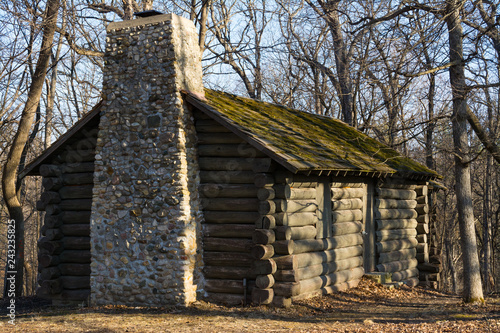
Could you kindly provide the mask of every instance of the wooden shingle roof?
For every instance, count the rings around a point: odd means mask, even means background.
[[[398,174],[402,176],[407,176],[427,178],[439,178],[436,172],[413,160],[403,156],[396,151],[338,120],[252,99],[206,89],[205,98],[186,92],[187,101],[214,118],[236,133],[244,137],[255,146],[274,158],[292,172],[307,172],[325,170],[365,173]]]

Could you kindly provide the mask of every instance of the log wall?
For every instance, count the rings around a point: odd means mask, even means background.
[[[94,162],[94,150],[97,131],[83,131],[87,135],[66,144],[63,151],[51,158],[51,164],[42,164],[38,170],[43,178],[42,183],[44,190],[37,204],[37,208],[45,212],[44,223],[41,229],[41,236],[38,241],[38,251],[39,267],[37,295],[52,300],[54,304],[64,305],[74,303],[86,302],[90,294],[90,216],[92,197]]]
[[[362,183],[349,184],[343,183],[332,183],[329,178],[297,175],[286,175],[286,173],[276,173],[274,189],[276,194],[277,211],[273,216],[276,223],[274,250],[275,254],[273,258],[278,267],[275,275],[273,304],[283,306],[297,300],[346,289],[355,286],[364,273],[362,239],[361,235],[363,215],[363,197],[366,191]]]
[[[262,266],[256,267],[250,251],[254,243],[252,239],[254,234],[255,224],[259,216],[259,201],[257,197],[258,187],[254,184],[257,173],[253,171],[253,165],[264,159],[264,155],[225,128],[199,111],[194,111],[195,123],[198,139],[198,158],[200,169],[200,193],[202,200],[204,219],[202,228],[203,232],[203,254],[205,285],[205,290],[208,295],[208,300],[233,305],[245,304],[250,298],[258,271],[264,272],[267,268]]]
[[[417,247],[417,254],[420,285],[435,289],[439,289],[441,266],[441,260],[437,242],[436,227],[436,207],[433,203],[433,194],[432,187],[426,185],[422,185],[416,187],[417,199],[419,204],[418,215],[417,219],[419,223],[417,229],[419,243]]]
[[[418,207],[417,196],[414,185],[395,184],[388,182],[375,189],[375,205],[374,210],[376,225],[376,243],[378,259],[378,264],[376,267],[379,272],[391,272],[393,282],[403,282],[408,285],[413,286],[417,285],[419,281],[419,273],[417,268],[418,262],[416,258],[418,249],[417,232],[418,223],[417,219],[418,215],[417,211]]]

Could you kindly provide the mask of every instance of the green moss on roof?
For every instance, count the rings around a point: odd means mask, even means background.
[[[396,151],[336,119],[312,114],[277,105],[207,89],[204,103],[214,109],[231,124],[277,155],[300,171],[317,170],[358,171],[364,172],[406,173],[426,175],[433,177],[439,176],[435,172],[412,160],[403,156]]]

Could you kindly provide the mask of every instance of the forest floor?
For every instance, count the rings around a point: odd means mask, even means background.
[[[362,280],[359,286],[348,291],[298,302],[290,308],[278,308],[262,306],[249,306],[227,307],[199,301],[187,308],[176,307],[154,308],[110,307],[96,307],[54,308],[37,298],[24,298],[16,303],[18,313],[14,325],[9,324],[5,302],[0,301],[0,332],[139,332],[323,332],[496,332],[500,332],[500,297],[489,297],[485,305],[477,306],[462,304],[459,297],[427,289],[402,287],[398,289],[387,289],[367,280]]]

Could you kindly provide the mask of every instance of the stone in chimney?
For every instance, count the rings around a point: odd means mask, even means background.
[[[172,14],[151,16],[127,21],[112,23],[108,26],[103,78],[103,103],[97,144],[91,222],[91,305],[118,304],[149,306],[161,306],[167,304],[187,305],[195,300],[202,284],[201,267],[200,224],[202,216],[197,189],[199,180],[195,146],[196,139],[192,119],[179,91],[183,89],[203,94],[201,57],[196,30],[191,21]]]

